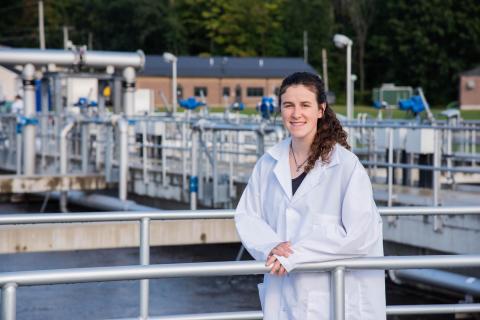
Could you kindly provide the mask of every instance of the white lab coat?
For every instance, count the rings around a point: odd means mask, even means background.
[[[236,209],[235,220],[238,233],[244,246],[256,260],[265,261],[271,249],[281,242],[291,241],[294,253],[288,258],[277,257],[289,273],[301,263],[318,262],[364,256],[383,256],[382,222],[373,199],[371,183],[365,170],[355,155],[343,147],[337,144],[332,152],[330,164],[323,165],[319,160],[316,165],[307,175],[292,197],[291,178],[289,164],[289,137],[271,148],[256,164],[253,173]],[[327,271],[314,273],[291,273],[282,277],[265,274],[263,283],[258,286],[265,320],[331,320],[330,275]],[[386,318],[384,275],[384,270],[347,270],[345,281],[346,302],[345,307],[347,320],[382,320]]]

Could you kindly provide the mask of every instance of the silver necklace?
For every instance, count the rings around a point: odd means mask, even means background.
[[[296,168],[296,172],[298,173],[304,165],[307,162],[308,158],[299,165],[297,162],[293,149],[292,142],[290,144],[290,150],[292,154],[295,164]]]

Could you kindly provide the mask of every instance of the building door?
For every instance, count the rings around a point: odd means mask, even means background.
[[[241,86],[237,84],[235,88],[235,102],[242,102],[242,90]]]

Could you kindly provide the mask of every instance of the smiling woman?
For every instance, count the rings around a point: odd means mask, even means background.
[[[308,73],[294,73],[283,80],[280,90],[279,101],[284,125],[291,136],[277,144],[259,159],[238,205],[235,217],[237,229],[244,246],[255,259],[265,261],[271,268],[270,274],[265,275],[263,284],[259,285],[260,297],[265,320],[331,320],[330,282],[329,274],[324,272],[310,273],[289,273],[302,263],[317,262],[363,256],[383,256],[382,222],[373,199],[372,187],[365,170],[355,155],[349,151],[346,134],[331,108],[327,104],[322,80],[316,75]],[[375,270],[346,271],[345,320],[381,320],[386,318],[385,305],[384,272]]]

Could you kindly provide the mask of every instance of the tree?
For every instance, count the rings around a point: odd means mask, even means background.
[[[372,36],[368,40],[366,64],[371,75],[371,86],[378,85],[383,82],[391,82],[415,86],[422,86],[428,99],[435,104],[445,104],[456,98],[456,94],[458,86],[458,73],[474,66],[478,61],[480,54],[480,7],[475,0],[456,1],[452,0],[435,0],[415,2],[404,0],[387,0],[378,2],[380,15],[373,26],[371,32]]]
[[[376,8],[377,7],[376,0],[336,0],[336,5],[338,10],[341,14],[345,15],[352,27],[355,35],[354,40],[354,53],[357,59],[360,85],[360,94],[363,98],[365,89],[365,80],[366,76],[365,71],[365,51],[369,28],[374,21]]]

